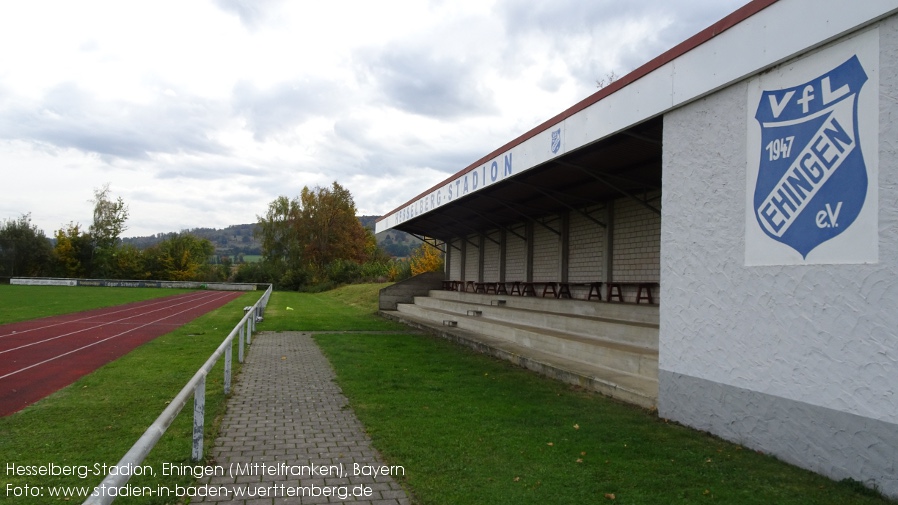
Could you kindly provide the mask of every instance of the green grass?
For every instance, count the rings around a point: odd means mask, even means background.
[[[742,447],[660,419],[652,413],[547,379],[432,337],[412,336],[320,335],[315,338],[337,371],[338,381],[378,449],[391,465],[402,465],[406,470],[405,483],[423,504],[569,504],[592,503],[640,504],[673,503],[806,504],[868,504],[888,502],[850,483],[838,483]]]
[[[3,324],[104,307],[118,305],[189,292],[183,289],[77,287],[5,285],[0,284],[0,324]]]
[[[319,293],[274,292],[268,304],[262,329],[266,331],[287,331],[296,330],[319,331],[407,331],[406,326],[377,317],[377,293],[379,289],[390,284],[362,284],[348,286],[335,290]]]
[[[91,488],[99,483],[105,475],[91,476],[87,479],[59,477],[13,476],[6,472],[5,464],[32,465],[88,465],[92,470],[95,464],[115,465],[208,358],[243,315],[243,307],[254,303],[262,293],[254,292],[246,294],[224,306],[168,334],[153,340],[58,392],[15,414],[0,419],[0,495],[4,503],[19,504],[56,503],[49,498],[17,498],[6,493],[6,486],[80,486]],[[163,462],[189,464],[192,444],[192,401],[184,409],[144,462],[160,473]],[[223,359],[206,379],[206,446],[210,447],[215,428],[214,420],[223,412],[225,398],[223,394]],[[193,483],[193,478],[133,477],[128,484],[155,486]],[[115,503],[167,503],[175,500],[136,498]],[[69,289],[78,289],[102,291],[113,288],[56,288],[66,296]],[[174,293],[166,290],[155,290],[162,295]]]

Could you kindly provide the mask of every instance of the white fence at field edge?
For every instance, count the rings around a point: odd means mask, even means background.
[[[139,466],[177,416],[192,395],[194,399],[193,446],[192,457],[193,461],[201,461],[203,456],[204,413],[205,407],[205,378],[223,354],[225,356],[224,377],[224,392],[229,395],[231,382],[231,371],[233,340],[238,337],[238,359],[242,364],[244,355],[244,347],[251,344],[252,333],[256,330],[256,324],[262,317],[272,291],[270,284],[260,299],[251,307],[246,307],[244,316],[205,363],[170,403],[167,407],[117,464],[115,468],[127,469]],[[112,503],[116,496],[116,491],[124,487],[130,477],[130,472],[115,471],[109,474],[94,490],[93,494],[84,501],[82,505],[104,505]]]
[[[252,283],[233,283],[186,281],[127,280],[115,279],[83,279],[39,277],[13,277],[8,281],[13,285],[89,287],[135,287],[185,289],[199,289],[233,291],[252,291],[257,289],[257,285]]]

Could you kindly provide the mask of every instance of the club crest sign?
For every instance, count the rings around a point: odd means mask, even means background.
[[[561,130],[560,128],[551,132],[551,150],[552,154],[557,154],[561,147]]]
[[[869,146],[876,146],[875,134],[861,128],[865,113],[876,115],[876,111],[860,110],[862,94],[875,94],[868,72],[856,53],[805,80],[786,86],[768,88],[762,83],[749,104],[753,109],[753,153],[749,153],[749,173],[746,223],[754,233],[746,233],[746,263],[751,264],[786,264],[871,262],[870,251],[857,255],[859,243],[841,244],[834,239],[844,234],[856,238],[869,228],[869,222],[853,230],[860,217],[870,214],[868,207],[876,208],[875,192],[871,193],[871,180],[876,173],[868,161]],[[765,247],[775,252],[766,254]],[[775,247],[770,241],[783,244]],[[834,241],[836,246],[824,247]]]

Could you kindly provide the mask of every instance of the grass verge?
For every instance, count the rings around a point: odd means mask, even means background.
[[[290,331],[294,330],[315,331],[407,331],[408,327],[377,316],[377,296],[379,289],[390,284],[362,284],[346,286],[335,290],[319,293],[274,292],[271,297],[265,315],[265,320],[261,328],[265,331]]]
[[[243,315],[243,306],[255,304],[260,292],[246,294],[224,306],[140,347],[58,392],[15,414],[0,419],[0,461],[6,470],[9,466],[84,465],[91,474],[84,477],[13,475],[7,470],[0,472],[0,496],[5,496],[4,504],[80,503],[84,498],[55,498],[48,495],[50,487],[59,486],[90,491],[103,479],[102,465],[115,465],[218,346]],[[134,476],[129,482],[132,487],[148,486],[153,489],[161,486],[190,485],[193,481],[192,476],[162,477],[163,464],[190,464],[192,441],[192,407],[188,404],[143,463],[153,469],[155,476]],[[216,418],[224,409],[222,359],[206,380],[206,447],[211,446]],[[176,498],[144,497],[118,499],[116,503],[162,504],[176,502]],[[27,486],[38,488],[43,495],[39,497],[15,496],[28,490]],[[83,288],[101,291],[113,288]],[[170,291],[156,290],[161,294],[174,294]]]
[[[387,464],[405,467],[404,483],[422,504],[574,504],[587,503],[632,504],[685,503],[794,504],[873,504],[894,503],[853,482],[837,482],[782,462],[774,458],[658,418],[655,414],[544,378],[504,362],[475,353],[440,339],[398,332],[394,335],[320,334],[315,338],[336,370],[339,383]],[[354,294],[331,292],[318,295],[282,294],[272,299],[292,307],[290,324],[269,316],[264,324],[305,330],[372,328],[377,324],[356,324],[372,314],[372,304],[357,301],[376,294],[376,290],[357,287]],[[341,304],[326,311],[341,314],[340,322],[321,315],[321,305]],[[348,317],[353,306],[341,301],[343,297],[354,299],[356,316]]]

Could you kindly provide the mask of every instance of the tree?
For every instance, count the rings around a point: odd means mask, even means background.
[[[262,252],[265,268],[257,271],[273,272],[276,277],[270,280],[285,288],[298,288],[314,276],[328,276],[328,265],[335,262],[364,263],[371,253],[373,240],[369,232],[357,218],[355,204],[349,191],[335,182],[329,188],[303,188],[299,197],[291,200],[284,196],[280,196],[270,203],[265,216],[258,216],[257,236],[262,244]],[[345,263],[338,269],[342,272],[348,271]]]
[[[125,279],[140,280],[148,278],[148,273],[145,266],[145,259],[142,251],[132,244],[125,244],[118,247],[113,257],[112,265],[112,272],[114,277],[120,279]]]
[[[19,219],[5,220],[0,228],[0,275],[9,276],[41,276],[49,273],[51,266],[51,244],[42,231],[30,223],[30,213],[22,215]]]
[[[304,255],[306,260],[318,269],[337,259],[348,260],[360,263],[365,261],[366,241],[367,233],[356,215],[356,208],[351,193],[335,181],[330,188],[317,187],[312,190],[306,187],[302,190],[300,197],[301,212],[298,223],[299,227],[300,242],[304,245]]]
[[[129,215],[129,209],[120,196],[114,202],[110,196],[109,183],[94,190],[94,202],[93,222],[88,231],[93,241],[94,253],[94,275],[104,278],[108,277],[114,273],[114,266],[116,250],[118,248],[121,234],[127,229],[125,223]]]
[[[299,217],[299,203],[298,199],[290,200],[285,196],[280,196],[269,204],[266,216],[257,216],[258,222],[255,233],[261,242],[263,260],[277,266],[283,266],[298,264],[301,258],[301,247],[299,243],[299,237],[296,230]]]
[[[207,239],[202,239],[187,233],[174,234],[169,238],[145,250],[144,255],[147,269],[153,278],[177,281],[183,281],[199,279],[209,258],[214,252],[214,245]]]
[[[75,224],[70,222],[66,227],[57,231],[55,235],[56,244],[53,250],[58,276],[77,278],[85,276],[90,268],[93,249],[90,235],[80,232],[80,224]]]

